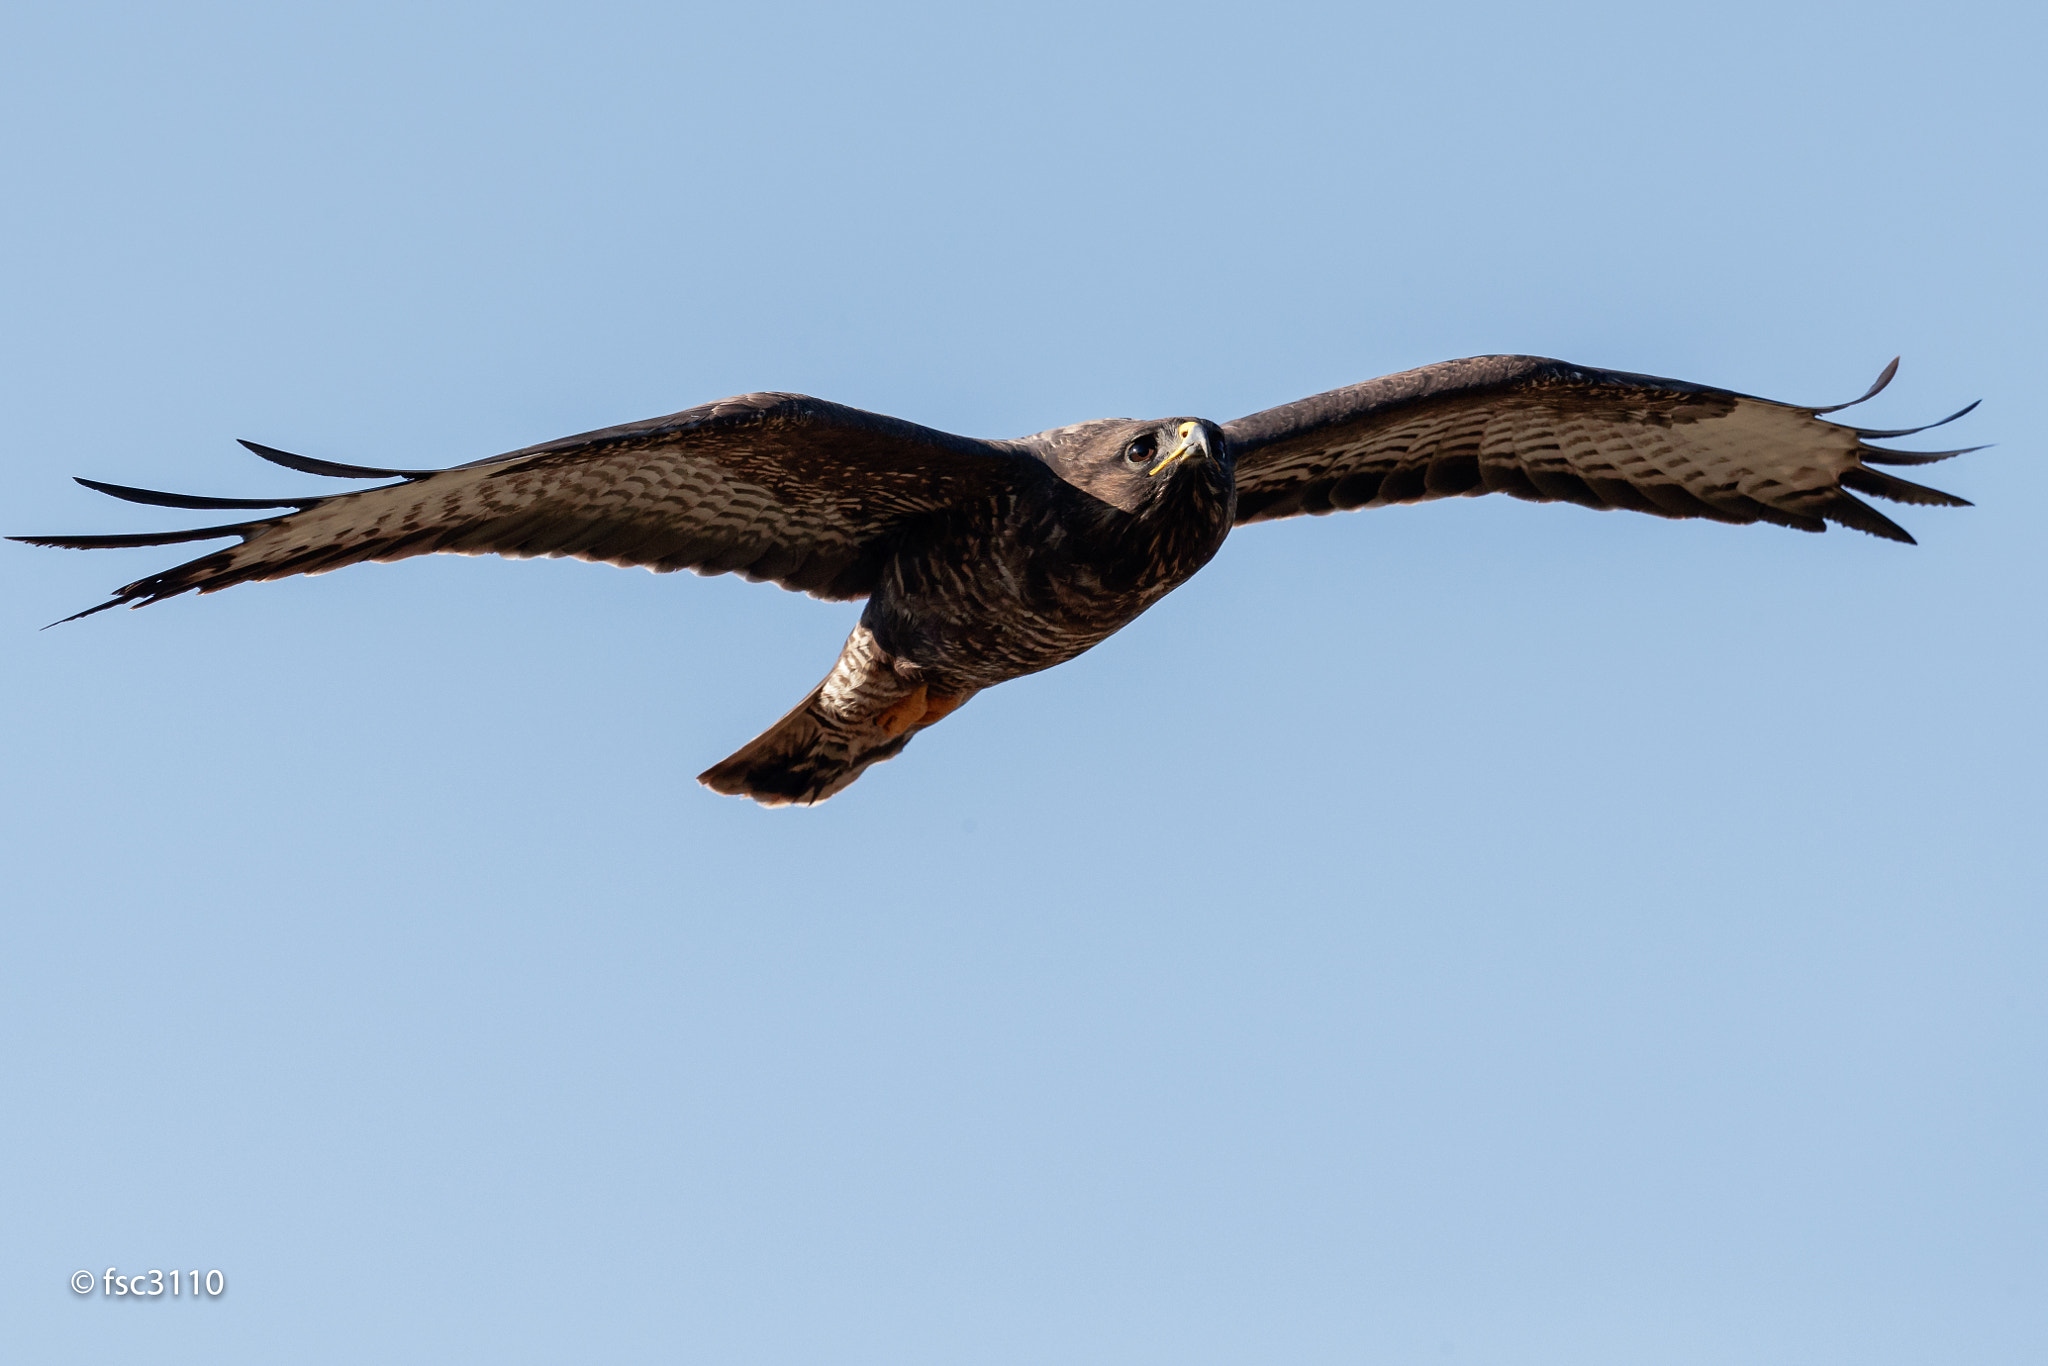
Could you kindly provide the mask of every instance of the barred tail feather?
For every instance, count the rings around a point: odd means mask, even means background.
[[[889,736],[870,719],[853,721],[831,715],[821,704],[823,683],[781,720],[725,760],[699,775],[699,782],[721,794],[748,797],[765,806],[808,805],[822,801],[852,784],[869,765],[892,758],[904,748],[914,730]]]

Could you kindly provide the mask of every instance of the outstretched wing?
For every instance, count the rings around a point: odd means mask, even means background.
[[[1533,501],[1558,501],[1736,523],[1763,521],[1818,532],[1830,521],[1909,544],[1912,537],[1849,490],[1907,503],[1967,506],[1965,500],[1894,477],[1869,466],[1923,464],[1965,452],[1899,452],[1866,445],[1865,439],[1904,436],[1927,428],[1873,432],[1818,419],[1845,406],[1806,409],[1682,381],[1592,369],[1538,357],[1492,356],[1447,362],[1332,391],[1232,421],[1224,427],[1236,460],[1239,524],[1298,515],[1498,492]],[[1861,400],[1880,391],[1896,371],[1895,359]]]
[[[262,457],[304,472],[354,478],[400,478],[403,482],[322,498],[261,500],[193,497],[79,481],[130,501],[185,508],[295,508],[282,515],[183,532],[137,535],[16,537],[31,544],[77,548],[157,545],[238,536],[241,544],[137,581],[81,616],[122,604],[139,606],[189,591],[211,592],[243,582],[439,552],[575,558],[668,571],[733,572],[833,600],[867,596],[897,531],[922,516],[991,492],[1015,476],[1016,458],[1001,447],[799,395],[752,393],[654,420],[596,431],[441,471],[399,471],[336,464],[243,443]]]

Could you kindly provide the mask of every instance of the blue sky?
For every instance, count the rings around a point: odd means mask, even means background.
[[[1480,499],[1254,527],[1138,624],[1070,666],[990,692],[822,809],[764,813],[692,782],[821,677],[857,611],[727,579],[441,557],[235,590],[37,632],[177,553],[0,549],[4,673],[0,1317],[25,1361],[335,1361],[1872,1363],[2038,1361],[2048,1345],[2043,648],[2039,381],[2048,353],[2041,14],[2021,5],[1445,6],[134,6],[87,3],[0,15],[6,532],[135,531],[178,523],[76,488],[69,475],[230,495],[318,488],[242,453],[235,436],[370,465],[443,465],[753,389],[797,390],[987,437],[1107,415],[1236,414],[1452,355],[1527,351],[1817,404],[1848,399],[1904,352],[1871,423],[1908,426],[1984,398],[1957,435],[1998,444],[1931,477],[1979,506],[1899,511],[1919,547]],[[110,1302],[67,1276],[219,1267],[219,1302]]]

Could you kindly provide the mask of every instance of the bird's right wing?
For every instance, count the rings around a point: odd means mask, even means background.
[[[400,471],[335,464],[244,443],[266,459],[309,473],[358,478],[398,477],[402,482],[321,498],[261,500],[195,497],[79,481],[129,501],[192,509],[293,508],[297,510],[225,526],[159,534],[16,537],[31,544],[75,548],[150,546],[237,536],[242,543],[131,583],[80,616],[120,605],[139,606],[190,591],[211,592],[240,583],[438,552],[569,557],[666,571],[731,572],[830,599],[856,599],[869,594],[898,532],[922,517],[997,491],[1029,465],[1004,447],[797,395],[752,393],[646,422],[600,430],[442,471]]]

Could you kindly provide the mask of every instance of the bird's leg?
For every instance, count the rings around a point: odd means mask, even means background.
[[[825,712],[855,726],[873,725],[889,742],[937,722],[968,700],[974,690],[950,693],[933,692],[916,667],[885,653],[865,625],[855,627],[838,662],[819,689],[819,701]]]
[[[932,692],[927,694],[925,712],[918,724],[923,728],[934,724],[957,709],[973,696],[973,691],[952,694]]]
[[[905,696],[882,710],[876,717],[876,722],[886,736],[893,738],[926,720],[931,705],[926,684],[920,682]],[[950,711],[957,702],[952,702],[945,708]]]

